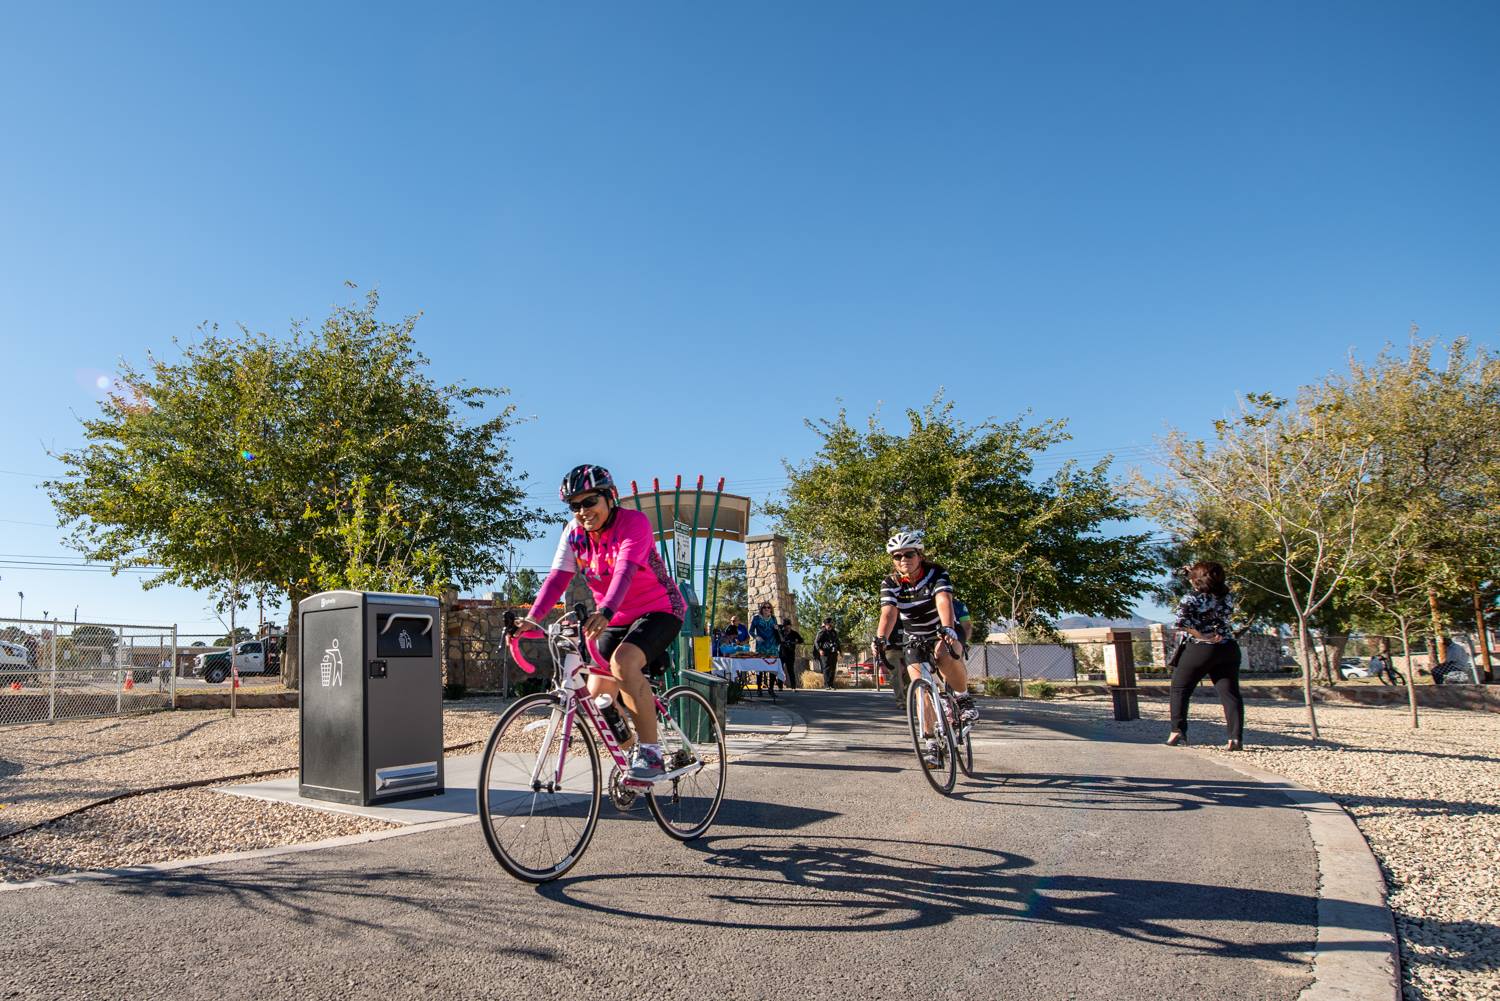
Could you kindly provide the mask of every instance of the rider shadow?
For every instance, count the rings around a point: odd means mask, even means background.
[[[541,896],[590,911],[683,926],[778,932],[845,932],[898,931],[941,926],[958,919],[1007,920],[1094,929],[1116,936],[1221,957],[1301,964],[1315,939],[1316,899],[1310,895],[1126,877],[1032,873],[1033,860],[1002,850],[961,845],[858,837],[748,835],[711,837],[690,845],[703,853],[702,866],[683,871],[568,877],[537,888]],[[715,904],[690,915],[678,907],[652,914],[635,908],[638,902],[615,881],[687,880],[667,897],[686,892]],[[1248,942],[1231,930],[1217,936],[1208,930],[1236,922],[1261,923],[1270,920],[1290,926],[1282,941]]]
[[[1039,773],[996,773],[974,777],[986,783],[977,788],[958,785],[950,798],[993,806],[1053,809],[1140,812],[1180,812],[1212,807],[1252,809],[1283,809],[1290,804],[1276,786],[1247,779],[1217,780],[1082,774]]]

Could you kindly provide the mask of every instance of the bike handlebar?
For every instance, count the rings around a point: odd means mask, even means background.
[[[607,665],[608,661],[599,650],[594,640],[584,633],[582,626],[589,614],[582,602],[574,604],[573,609],[550,627],[546,627],[527,616],[519,616],[509,610],[503,616],[504,630],[508,636],[508,647],[515,662],[526,674],[536,674],[537,668],[521,652],[520,639],[543,639],[555,635],[560,639],[567,639],[574,643],[576,648],[585,649],[596,665]],[[577,631],[577,639],[562,635],[569,624],[575,626]]]

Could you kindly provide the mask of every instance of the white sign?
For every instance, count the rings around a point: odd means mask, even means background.
[[[680,522],[674,521],[673,531],[674,537],[674,559],[676,570],[676,575],[679,580],[690,580],[692,575],[692,531],[690,527]]]
[[[326,650],[320,665],[320,680],[323,687],[341,686],[343,675],[343,659],[339,647],[339,639],[333,639],[332,647]]]

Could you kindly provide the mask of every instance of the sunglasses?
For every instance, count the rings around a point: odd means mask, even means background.
[[[891,558],[895,561],[905,561],[920,558],[922,552],[914,550],[908,550],[891,553]]]
[[[602,495],[598,493],[593,493],[582,499],[577,501],[568,501],[568,507],[574,512],[578,512],[594,506],[602,499]]]

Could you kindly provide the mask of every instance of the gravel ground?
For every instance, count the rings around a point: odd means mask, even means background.
[[[222,795],[206,787],[138,795],[109,803],[0,841],[0,880],[14,882],[88,869],[115,868],[304,842],[390,828],[397,825],[378,820]]]
[[[1418,730],[1410,729],[1406,706],[1380,707],[1322,704],[1316,709],[1323,742],[1315,746],[1307,739],[1303,707],[1283,702],[1248,701],[1244,753],[1235,755],[1221,750],[1226,734],[1217,702],[1194,700],[1189,732],[1197,751],[1235,759],[1281,774],[1332,797],[1352,815],[1384,870],[1400,939],[1404,998],[1413,1001],[1500,999],[1500,714],[1423,709]],[[1161,721],[1150,738],[1166,739],[1168,707],[1160,700],[1141,701],[1142,719]],[[1047,708],[1054,711],[1109,715],[1108,702],[1079,699]],[[1115,723],[1137,735],[1141,724]]]
[[[297,763],[297,710],[293,709],[243,710],[232,720],[226,710],[162,713],[146,716],[0,729],[0,881],[14,882],[60,872],[117,867],[304,842],[390,827],[385,822],[217,794],[205,787],[129,796],[21,833],[14,832],[115,796],[171,783],[213,781],[250,772],[284,769],[291,775]],[[473,699],[444,705],[444,741],[451,753],[468,753],[487,737],[504,703],[497,699]]]
[[[229,776],[280,769],[292,776],[297,762],[297,709],[243,710],[232,720],[224,710],[165,713],[122,719],[63,722],[51,725],[0,729],[0,882],[16,882],[64,872],[137,865],[304,842],[389,828],[386,822],[213,793],[208,787],[145,793],[90,807],[110,797],[171,783],[221,780]],[[471,753],[482,746],[507,701],[477,697],[444,705],[444,744],[450,754]],[[772,740],[780,733],[734,733],[738,742]],[[48,820],[44,826],[21,830]]]

